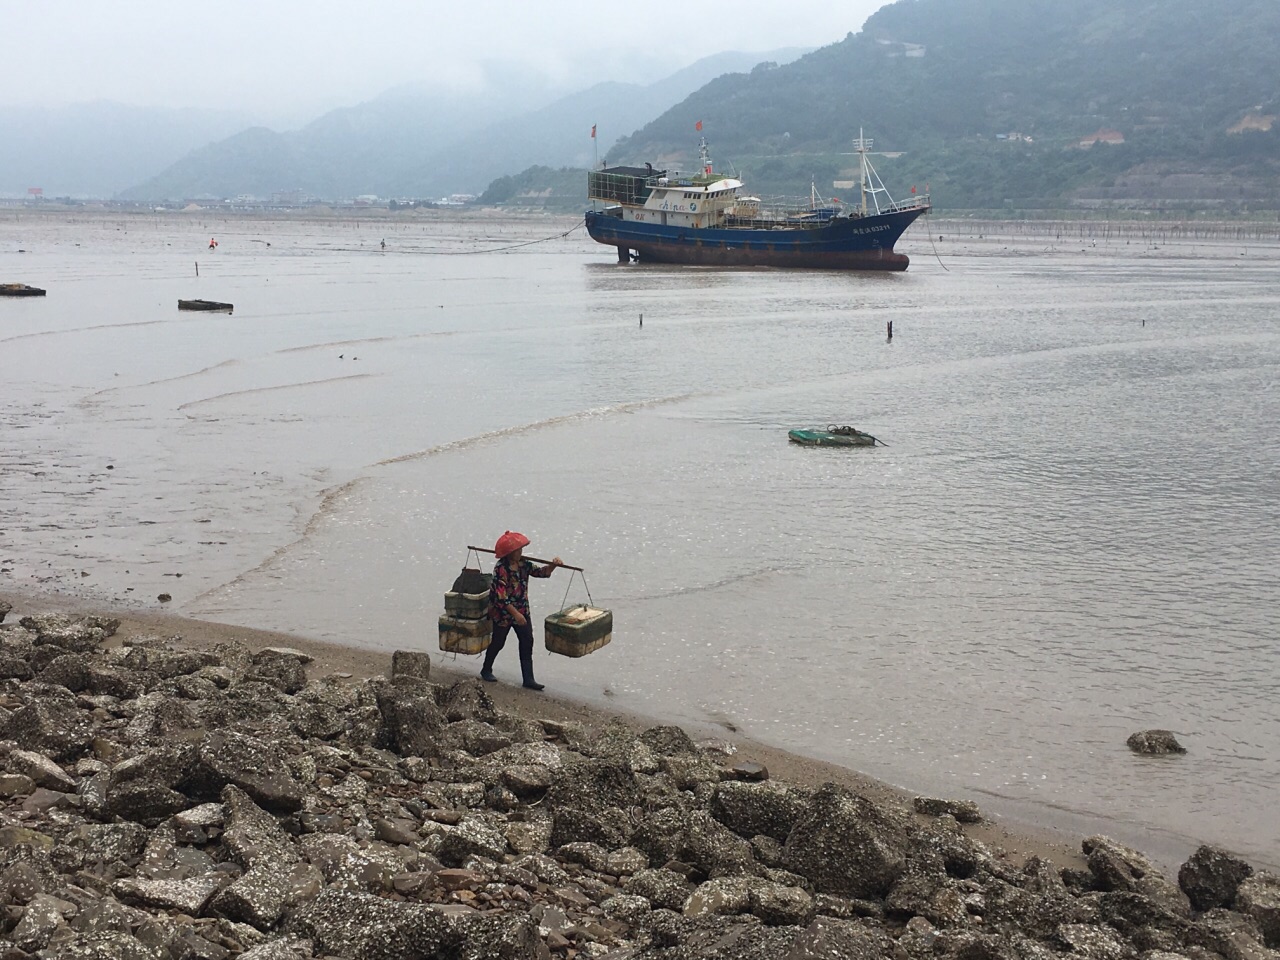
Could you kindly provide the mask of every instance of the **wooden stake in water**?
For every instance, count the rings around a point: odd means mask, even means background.
[[[196,261],[195,264],[195,274],[198,279],[199,276],[198,261]]]

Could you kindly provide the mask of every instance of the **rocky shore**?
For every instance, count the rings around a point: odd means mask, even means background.
[[[722,743],[696,742],[678,727],[581,723],[502,710],[485,686],[473,681],[433,682],[428,654],[397,651],[383,676],[324,675],[301,650],[225,641],[200,650],[162,636],[117,637],[114,618],[52,614],[0,625],[0,960],[214,960],[572,958],[623,960],[870,958],[901,960],[1127,960],[1280,960],[1280,880],[1220,850],[1202,846],[1171,879],[1138,852],[1099,835],[1082,841],[1080,861],[1064,867],[1039,856],[1014,856],[980,839],[981,812],[972,804],[925,797],[906,805],[832,784],[778,783],[761,764],[737,760]]]

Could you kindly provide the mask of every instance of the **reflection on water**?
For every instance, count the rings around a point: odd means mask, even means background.
[[[167,220],[72,248],[66,228],[46,224],[27,279],[51,288],[47,303],[4,307],[0,340],[16,376],[5,387],[5,535],[19,581],[145,601],[167,591],[186,612],[386,648],[433,642],[440,597],[472,543],[522,528],[540,550],[586,566],[594,599],[615,610],[615,643],[582,661],[547,656],[538,675],[556,689],[690,722],[715,723],[921,789],[945,791],[1032,818],[1049,809],[1105,818],[1108,832],[1152,843],[1148,825],[1172,848],[1207,838],[1264,861],[1280,862],[1280,834],[1262,812],[1280,783],[1276,557],[1277,445],[1275,249],[1242,260],[1105,250],[1070,255],[954,257],[945,271],[918,251],[911,271],[893,276],[619,266],[578,235],[506,255],[430,256],[559,232],[556,224],[429,225],[261,223],[220,227],[220,252],[187,276],[202,224],[185,233]],[[786,444],[787,428],[849,421],[889,442],[876,450],[813,450]],[[1170,726],[1192,750],[1173,760],[1139,760],[1123,746],[1131,731]],[[171,304],[196,293],[236,302],[234,316],[190,319]],[[559,605],[565,581],[534,587],[537,611]],[[395,257],[373,252],[384,234]]]

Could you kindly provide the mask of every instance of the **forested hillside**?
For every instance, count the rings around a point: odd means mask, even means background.
[[[1091,198],[1201,200],[1227,207],[1276,206],[1280,198],[1280,62],[1274,47],[1280,32],[1280,3],[1268,0],[900,0],[873,15],[861,31],[787,65],[720,77],[609,150],[609,162],[626,163],[648,160],[689,168],[696,155],[695,122],[701,120],[717,163],[745,172],[753,190],[769,193],[806,191],[811,177],[828,188],[851,165],[850,144],[861,126],[882,151],[904,151],[904,157],[880,161],[881,172],[892,185],[929,184],[939,206],[957,208],[1048,205]],[[1105,141],[1086,149],[1079,144],[1101,132]]]

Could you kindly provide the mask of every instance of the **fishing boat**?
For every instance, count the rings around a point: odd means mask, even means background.
[[[17,297],[39,297],[46,296],[46,290],[25,284],[15,283],[8,283],[6,284],[0,284],[0,296]]]
[[[220,302],[200,299],[184,300],[179,299],[178,304],[178,310],[185,311],[222,312],[231,313],[234,309],[231,303]]]
[[[870,447],[882,442],[875,437],[850,426],[840,426],[832,424],[827,426],[825,430],[793,429],[788,434],[790,442],[810,446],[849,447]]]
[[[619,263],[632,261],[712,266],[758,266],[905,271],[910,258],[894,251],[895,243],[916,218],[931,209],[928,193],[895,203],[869,161],[873,140],[861,136],[853,142],[859,161],[860,199],[856,205],[820,200],[811,186],[809,204],[768,203],[757,197],[740,195],[744,185],[737,177],[714,171],[705,136],[700,140],[700,172],[684,175],[646,167],[606,167],[588,173],[588,199],[605,207],[585,213],[586,230],[595,241],[617,248]]]

